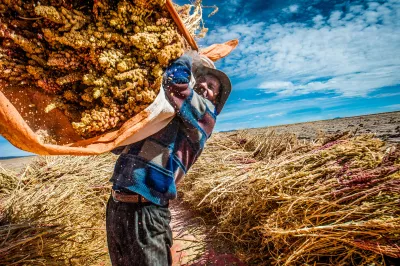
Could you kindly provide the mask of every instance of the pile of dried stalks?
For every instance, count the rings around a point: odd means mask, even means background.
[[[39,157],[27,166],[23,172],[17,174],[0,167],[0,265],[95,265],[108,260],[105,235],[105,204],[109,191],[108,181],[113,167],[114,157],[110,155],[82,157]]]
[[[236,242],[246,262],[264,265],[386,265],[387,258],[400,258],[400,147],[386,147],[384,142],[371,136],[322,140],[315,142],[302,142],[291,134],[279,135],[272,133],[265,135],[244,134],[217,134],[208,142],[207,147],[180,187],[184,199],[200,211],[218,217],[220,235]],[[18,174],[0,168],[0,260],[2,265],[97,265],[108,260],[105,235],[105,203],[109,193],[108,181],[116,158],[110,155],[93,157],[39,157]]]
[[[272,133],[260,137],[244,133],[238,134],[217,134],[208,142],[207,147],[180,188],[184,199],[206,215],[211,213],[218,218],[220,234],[237,243],[244,258],[248,262],[264,265],[386,265],[389,258],[400,258],[400,147],[387,147],[384,142],[371,136],[364,136],[306,143],[300,141],[290,134],[278,136]]]

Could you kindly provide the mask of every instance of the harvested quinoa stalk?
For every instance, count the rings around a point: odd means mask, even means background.
[[[28,85],[48,94],[54,94],[55,102],[46,111],[56,108],[62,109],[69,118],[76,132],[86,139],[120,127],[127,120],[143,110],[154,101],[159,91],[165,67],[183,54],[185,47],[184,41],[165,6],[166,0],[145,1],[141,0],[110,0],[80,1],[66,0],[62,1],[46,0],[38,1],[0,0],[0,82],[9,85],[22,87]],[[72,115],[78,112],[81,116]]]

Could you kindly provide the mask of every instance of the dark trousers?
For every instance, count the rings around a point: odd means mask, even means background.
[[[171,215],[168,207],[163,207],[150,203],[131,203],[115,202],[111,196],[107,202],[106,219],[107,240],[110,257],[113,266],[168,266],[172,265],[172,258],[170,249],[172,245],[172,232],[169,224],[171,220]]]

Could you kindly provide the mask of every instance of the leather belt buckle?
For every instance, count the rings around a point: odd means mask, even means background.
[[[144,203],[151,202],[149,201],[140,195],[138,194],[126,194],[122,193],[118,190],[112,190],[112,195],[113,199],[115,202],[134,203]]]

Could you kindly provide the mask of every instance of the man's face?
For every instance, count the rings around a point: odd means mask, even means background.
[[[216,100],[218,95],[219,94],[221,85],[219,80],[215,76],[208,74],[203,76],[199,76],[196,80],[196,85],[195,83],[194,89],[198,94],[209,100],[213,103],[216,104]]]

